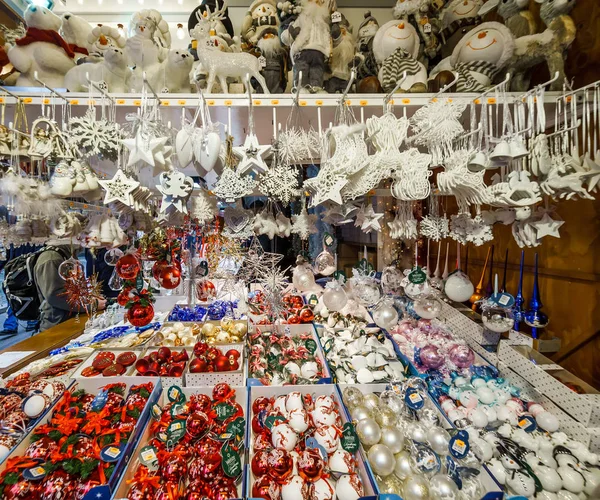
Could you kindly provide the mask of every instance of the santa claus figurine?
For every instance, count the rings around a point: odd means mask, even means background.
[[[301,0],[300,4],[301,10],[295,20],[289,24],[281,34],[281,41],[290,47],[290,54],[294,71],[294,84],[300,86],[300,91],[313,93],[324,92],[323,85],[327,61],[331,55],[332,38],[337,40],[341,31],[339,23],[331,23],[331,14],[336,11],[335,0]],[[298,75],[302,71],[302,79],[298,82]]]
[[[351,71],[354,66],[358,64],[359,60],[355,53],[355,41],[352,32],[352,28],[343,14],[339,23],[339,36],[333,40],[333,46],[328,75],[325,84],[325,90],[330,93],[342,93],[346,88],[351,75]]]

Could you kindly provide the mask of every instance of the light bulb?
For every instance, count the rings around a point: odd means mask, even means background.
[[[77,0],[78,4],[82,5],[83,4],[83,0]]]
[[[144,2],[144,0],[138,0],[138,2],[141,6]]]
[[[183,29],[183,25],[180,23],[178,23],[177,26],[177,30],[176,34],[177,38],[181,40],[185,37],[185,33]]]
[[[103,1],[104,0],[98,0],[98,5],[101,5]]]

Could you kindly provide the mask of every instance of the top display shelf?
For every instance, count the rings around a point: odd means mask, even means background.
[[[7,93],[0,90],[0,104],[15,104],[18,97],[26,104],[44,104],[59,105],[64,104],[64,100],[43,88],[9,88]],[[293,94],[253,94],[252,100],[254,106],[291,108],[297,99]],[[204,94],[208,106],[225,107],[248,107],[249,99],[247,94]],[[301,107],[335,107],[339,105],[341,96],[334,94],[300,94],[297,101]],[[194,108],[199,104],[200,94],[159,94],[162,107],[179,107]],[[420,107],[430,102],[437,95],[428,93],[416,94],[398,94],[389,102],[398,107]],[[382,107],[386,98],[385,94],[347,94],[346,104],[355,107]],[[63,89],[56,89],[74,106],[98,105],[108,100],[96,91],[91,98],[88,92],[76,93],[68,93]],[[139,94],[109,94],[117,106],[132,107],[141,106],[143,96]],[[476,104],[483,104],[476,93],[447,93],[437,98],[471,101],[475,100]],[[554,104],[563,94],[559,92],[545,92],[544,97],[545,104]],[[511,104],[523,94],[510,92],[505,94],[507,101]],[[489,104],[497,104],[497,98],[488,95],[484,99]],[[155,97],[149,96],[150,102]]]

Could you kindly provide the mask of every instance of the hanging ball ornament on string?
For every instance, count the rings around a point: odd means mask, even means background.
[[[465,302],[469,300],[474,291],[474,287],[467,275],[459,270],[458,271],[449,276],[444,286],[444,292],[449,299],[456,302]]]
[[[385,330],[390,330],[398,323],[399,317],[397,312],[393,305],[393,300],[389,299],[383,299],[377,306],[373,314],[373,318],[377,326]]]
[[[115,269],[118,275],[123,279],[128,280],[132,280],[136,278],[140,270],[140,263],[137,257],[132,253],[127,253],[118,260],[116,264]]]
[[[350,282],[352,294],[358,303],[366,307],[371,307],[379,301],[381,297],[381,290],[378,284],[374,278],[367,276],[361,276],[350,279]]]
[[[336,312],[342,310],[346,305],[348,300],[347,295],[344,289],[337,281],[333,281],[328,283],[323,294],[323,303],[328,310]]]
[[[72,257],[64,261],[59,265],[58,269],[58,273],[61,278],[65,280],[73,278],[84,275],[83,265],[76,259]]]
[[[169,263],[167,260],[160,260],[155,262],[152,268],[153,277],[154,277],[162,288],[169,289],[177,288],[181,281],[181,275],[182,273],[181,266],[178,261],[173,261]]]
[[[429,295],[429,296],[415,300],[413,304],[413,309],[415,313],[423,319],[430,320],[438,317],[441,312],[442,308],[442,304],[434,295]]]
[[[139,327],[145,326],[151,322],[154,317],[154,309],[151,304],[143,305],[138,302],[134,304],[128,309],[127,314],[127,318],[130,323],[134,326]]]
[[[382,272],[381,281],[381,285],[384,293],[387,294],[396,296],[401,294],[403,289],[402,284],[404,277],[403,273],[397,266],[392,264],[384,268]]]
[[[329,276],[335,272],[337,268],[335,256],[327,250],[323,250],[315,259],[313,268],[314,268],[315,273],[325,276]]]
[[[196,292],[198,300],[204,302],[208,302],[216,298],[216,289],[213,283],[207,279],[203,279],[196,284]]]
[[[413,283],[409,281],[409,282],[404,285],[404,291],[406,295],[412,300],[416,300],[420,298],[428,296],[431,292],[431,288],[427,281],[425,281],[422,283]]]
[[[104,258],[105,263],[110,266],[115,266],[121,257],[123,257],[124,253],[123,251],[118,248],[114,248],[106,251]]]
[[[316,286],[314,274],[309,265],[303,264],[299,264],[293,269],[292,282],[294,286],[298,291],[303,292],[307,292],[313,290]]]

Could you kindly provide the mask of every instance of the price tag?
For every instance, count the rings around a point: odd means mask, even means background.
[[[241,439],[243,437],[245,425],[245,421],[243,417],[238,417],[227,425],[227,432]]]
[[[264,426],[270,430],[275,424],[278,420],[284,422],[285,420],[284,416],[278,415],[271,415],[267,417],[266,417]]]
[[[108,391],[105,389],[103,389],[99,391],[99,392],[92,402],[90,406],[91,410],[97,412],[101,411],[104,407],[106,404],[108,395]]]
[[[314,294],[312,294],[308,300],[308,305],[314,307],[314,306],[318,305],[318,297]]]
[[[259,65],[261,68],[265,68],[267,64],[267,60],[262,54],[258,59]]]
[[[171,422],[167,428],[167,441],[172,447],[185,435],[186,431],[186,420],[177,420]]]
[[[330,247],[334,245],[335,239],[330,233],[325,233],[324,237],[323,238],[323,243],[326,247]]]
[[[354,424],[350,422],[344,424],[342,432],[341,443],[343,449],[351,453],[355,453],[359,447],[359,441],[356,432]]]
[[[40,466],[33,467],[23,470],[23,478],[29,481],[33,481],[43,479],[46,475],[46,470]]]
[[[421,409],[424,405],[424,400],[420,393],[414,388],[407,388],[405,396],[405,401],[407,405],[410,409],[416,410]]]
[[[342,20],[342,14],[338,11],[336,11],[331,14],[331,19],[332,23],[340,23]]]
[[[101,450],[100,455],[101,459],[107,462],[115,462],[119,460],[124,450],[125,444],[124,442],[119,445],[111,445],[107,446]]]
[[[530,433],[537,429],[537,424],[534,418],[530,416],[526,415],[522,417],[521,418],[518,423],[518,426],[525,431],[525,432]]]
[[[449,445],[449,449],[451,454],[454,458],[461,459],[465,458],[470,450],[469,437],[468,433],[464,430],[459,430],[457,434],[450,439]]]
[[[223,421],[227,420],[237,412],[234,406],[227,403],[220,403],[215,406],[216,417],[218,421]]]
[[[162,410],[160,406],[156,403],[151,406],[151,415],[154,419],[159,420],[161,419],[162,414]]]
[[[202,278],[207,276],[209,272],[209,269],[208,264],[206,260],[202,260],[199,264],[196,271],[198,276]]]
[[[141,464],[145,465],[150,471],[154,471],[158,470],[159,466],[158,458],[156,452],[156,448],[153,446],[146,446],[140,450],[139,460]]]
[[[176,403],[174,404],[173,404],[170,410],[170,414],[172,418],[177,418],[178,416],[183,414],[186,410],[184,405],[180,403]]]
[[[176,403],[181,403],[185,402],[186,398],[181,388],[177,386],[173,385],[169,389],[167,393],[167,398],[168,396],[169,401]]]
[[[424,33],[429,34],[432,32],[432,25],[429,23],[427,23],[423,25],[423,29]]]
[[[514,298],[511,294],[502,292],[496,295],[492,295],[489,300],[500,306],[508,308],[513,306],[515,302]]]
[[[309,353],[313,356],[317,349],[317,344],[315,340],[311,339],[307,339],[305,342],[305,346]]]
[[[323,446],[319,445],[315,438],[313,437],[308,437],[306,440],[306,447],[309,448],[317,449],[321,455],[324,460],[327,460],[328,456],[328,455],[326,451]]]
[[[346,283],[347,279],[345,272],[341,270],[336,270],[333,274],[334,279],[335,279],[342,284],[342,285]]]
[[[409,273],[408,278],[409,282],[413,284],[421,284],[425,282],[427,278],[426,274],[422,270],[418,265],[416,268],[415,268]]]

